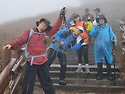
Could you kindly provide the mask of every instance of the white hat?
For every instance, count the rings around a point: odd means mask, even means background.
[[[79,26],[76,28],[82,31],[84,31],[84,28],[81,26]]]

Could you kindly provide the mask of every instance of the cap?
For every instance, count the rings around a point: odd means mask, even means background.
[[[74,19],[78,17],[79,17],[79,15],[75,13],[74,12],[71,16],[72,19]]]
[[[100,19],[104,19],[105,17],[106,16],[102,14],[97,17]]]
[[[107,20],[104,14],[99,15],[96,19],[96,22],[99,23],[99,19],[104,19],[106,24],[107,22]]]
[[[84,29],[82,26],[81,26],[78,26],[77,29],[81,30],[83,33]]]
[[[50,21],[49,20],[45,18],[42,18],[38,21],[36,21],[36,26],[39,26],[39,23],[44,22],[46,23],[47,27],[46,31],[47,30],[49,30],[53,27],[50,25]]]
[[[100,12],[100,8],[96,8],[96,9],[93,10],[96,11]]]

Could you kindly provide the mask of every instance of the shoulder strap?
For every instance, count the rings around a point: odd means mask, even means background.
[[[46,36],[46,32],[43,32],[43,35]]]
[[[31,28],[29,35],[25,48],[25,56],[28,57],[29,55],[28,51],[27,50],[29,42],[30,37],[31,37],[34,32],[33,28],[32,30]]]
[[[44,34],[42,35],[46,36],[46,32],[40,33],[42,32],[34,32],[33,28],[32,30],[31,28],[28,39],[29,40],[33,33],[40,34]]]
[[[34,31],[35,30],[31,29],[29,34],[28,41],[32,35],[34,32]]]

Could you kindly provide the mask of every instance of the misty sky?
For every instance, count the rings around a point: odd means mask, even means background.
[[[0,23],[5,23],[3,22],[10,21],[16,19],[22,18],[30,16],[34,16],[44,13],[55,11],[60,9],[64,6],[69,6],[76,7],[80,5],[80,1],[83,1],[81,0],[2,0],[0,6]]]
[[[32,16],[36,16],[40,14],[51,12],[59,10],[64,6],[69,7],[78,7],[82,4],[90,3],[90,0],[0,0],[0,24],[8,22],[8,21],[12,21],[18,19]],[[91,0],[91,3],[97,1],[106,1],[104,0]]]

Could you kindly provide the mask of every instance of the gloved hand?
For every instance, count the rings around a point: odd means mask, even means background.
[[[63,7],[61,10],[59,15],[61,18],[65,16],[66,11],[66,7]]]
[[[114,36],[113,38],[113,42],[112,40],[113,45],[115,45],[116,40]]]
[[[95,19],[92,24],[94,25],[92,26],[97,26],[97,23]]]

